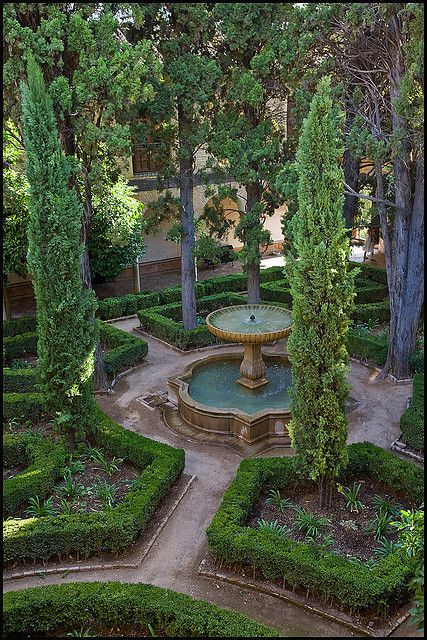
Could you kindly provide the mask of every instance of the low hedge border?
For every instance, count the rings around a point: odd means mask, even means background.
[[[15,336],[19,334],[27,333],[31,333],[36,331],[36,316],[24,316],[18,319],[3,321],[3,337],[11,337]]]
[[[424,373],[415,373],[413,380],[413,394],[412,399],[408,408],[402,415],[400,421],[400,426],[405,443],[415,449],[420,450],[424,449]]]
[[[42,418],[44,411],[44,404],[42,394],[37,392],[33,392],[29,393],[3,393],[3,422],[15,418],[19,420],[31,420],[32,422],[36,422]]]
[[[97,408],[97,419],[91,431],[91,436],[93,440],[141,469],[140,477],[121,503],[110,509],[102,512],[53,516],[20,520],[9,520],[4,523],[3,538],[3,563],[18,563],[40,560],[45,561],[57,556],[75,554],[86,558],[94,554],[105,553],[118,553],[128,547],[145,528],[152,514],[163,497],[170,489],[184,469],[185,461],[185,451],[149,439],[125,429]]]
[[[26,469],[14,477],[3,481],[3,516],[8,517],[14,514],[17,508],[28,502],[29,498],[37,496],[44,497],[52,488],[56,479],[60,477],[65,461],[65,451],[62,446],[39,436],[27,433],[18,434],[3,434],[4,462],[10,466],[22,464],[29,464]]]
[[[35,368],[21,369],[15,369],[3,368],[3,391],[9,393],[28,393],[37,391],[37,376]]]
[[[88,618],[98,624],[109,626],[133,624],[152,625],[156,630],[159,626],[165,637],[278,637],[278,632],[260,624],[237,612],[220,608],[202,600],[196,600],[185,594],[148,584],[130,584],[118,582],[72,582],[67,584],[30,588],[18,591],[5,593],[3,601],[4,629],[5,638],[35,634],[51,634],[61,627],[74,628],[87,625]]]
[[[390,607],[401,603],[407,595],[407,586],[412,570],[406,557],[396,552],[381,560],[371,569],[314,546],[294,541],[278,534],[253,529],[245,526],[249,514],[263,487],[267,486],[283,490],[288,485],[293,485],[300,477],[297,457],[285,458],[247,459],[241,462],[235,479],[225,493],[220,506],[207,530],[207,538],[210,549],[227,562],[249,564],[257,569],[268,579],[281,581],[294,588],[302,588],[316,593],[327,601],[335,600],[337,605],[348,607],[354,612],[373,610],[384,615]],[[356,475],[366,474],[408,495],[419,503],[423,500],[423,470],[370,443],[365,442],[348,446],[349,464],[343,479],[350,479]]]
[[[351,314],[352,321],[356,323],[366,323],[371,320],[377,320],[381,323],[386,323],[390,321],[390,308],[388,299],[380,302],[363,304],[356,304]]]
[[[349,263],[349,269],[352,269],[356,268],[360,269],[360,277],[366,278],[366,279],[374,281],[387,286],[387,276],[386,269],[368,264],[351,261]]]
[[[38,340],[36,331],[32,331],[3,338],[3,344],[6,362],[10,362],[15,359],[24,357],[28,355],[37,355],[37,340]]]
[[[355,356],[379,366],[383,366],[386,362],[388,350],[388,344],[386,340],[378,338],[374,336],[359,335],[355,330],[349,328],[347,335],[347,350],[350,356]]]
[[[99,322],[100,338],[102,346],[112,348],[112,350],[104,355],[104,359],[107,375],[115,377],[122,372],[141,363],[148,352],[148,346],[147,342],[120,329],[104,322]]]
[[[389,305],[388,301],[383,303],[383,299],[388,295],[388,291],[387,287],[381,284],[367,280],[358,280],[356,288],[356,297],[355,299],[356,307],[352,315],[357,318],[362,317],[366,317],[366,319],[374,319],[378,316],[372,317],[371,314],[376,312],[380,317],[381,321],[389,320],[390,316]],[[288,280],[283,279],[278,281],[260,285],[261,296],[266,300],[273,302],[279,302],[292,305],[292,298]]]
[[[98,300],[98,307],[95,315],[102,320],[109,320],[115,318],[136,314],[139,309],[148,308],[159,304],[160,297],[158,292],[146,291],[142,291],[134,294],[129,294],[122,296],[106,298],[102,300]]]
[[[137,313],[141,328],[153,335],[183,350],[205,347],[214,344],[219,344],[223,342],[210,333],[206,325],[202,325],[190,330],[184,329],[181,321],[182,315],[182,307],[180,302],[160,306],[147,310],[142,310]],[[205,296],[196,300],[197,311],[206,311],[210,312],[219,308],[239,304],[245,304],[246,300],[244,296],[231,293],[222,293],[209,296]]]

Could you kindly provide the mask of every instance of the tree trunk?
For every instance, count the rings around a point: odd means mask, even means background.
[[[11,320],[11,312],[10,301],[9,288],[4,286],[3,289],[3,320]]]
[[[345,181],[354,191],[358,192],[358,187],[360,167],[360,157],[353,156],[350,151],[346,149],[344,153],[343,164],[344,175]],[[356,215],[358,204],[358,197],[347,194],[345,196],[343,212],[346,227],[350,236],[354,225],[355,213]]]
[[[92,214],[92,195],[91,188],[88,177],[88,172],[85,170],[83,174],[84,181],[85,197],[84,218],[82,222],[82,242],[84,246],[84,251],[81,264],[81,273],[83,285],[87,289],[92,289],[90,270],[88,244],[88,239]],[[99,341],[97,342],[95,353],[94,387],[96,391],[107,391],[109,387],[101,345]],[[95,315],[92,322],[96,323]]]
[[[260,300],[260,264],[259,243],[255,244],[255,240],[251,239],[252,245],[250,248],[251,253],[258,255],[258,260],[253,260],[247,263],[247,302],[250,304],[259,304]],[[254,205],[258,204],[260,202],[261,194],[261,189],[259,183],[250,183],[246,185],[247,198],[246,209],[246,213],[250,212]]]
[[[141,290],[140,276],[139,265],[137,258],[133,264],[133,292],[136,293],[140,292]]]
[[[179,144],[180,156],[179,168],[180,174],[181,233],[181,272],[182,294],[182,316],[184,329],[192,329],[196,327],[197,321],[195,275],[194,249],[195,245],[195,227],[193,197],[193,155],[188,149],[189,134],[191,130],[191,125],[180,103],[178,103]]]
[[[391,315],[387,361],[380,375],[383,379],[388,373],[399,380],[409,378],[411,373],[409,359],[416,346],[416,336],[424,295],[424,157],[422,147],[414,150],[408,139],[404,139],[399,142],[398,152],[394,161],[395,213],[391,246],[386,254],[387,273],[390,295],[390,311]],[[390,62],[390,102],[392,106],[392,131],[397,134],[405,129],[405,124],[394,106],[400,94],[400,85],[405,72],[405,66],[401,47],[397,46],[391,49]],[[390,25],[396,36],[400,33],[399,20],[395,17]],[[384,207],[381,216],[384,218]]]

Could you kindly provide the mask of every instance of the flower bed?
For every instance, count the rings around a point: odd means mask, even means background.
[[[278,637],[277,632],[248,618],[240,613],[223,609],[204,601],[194,599],[190,596],[147,584],[131,584],[116,582],[81,582],[58,585],[52,585],[5,593],[3,606],[4,624],[3,628],[6,638],[21,636],[54,637],[60,629],[64,632],[94,625],[99,637],[114,625],[115,629],[125,626],[127,631],[138,637],[155,635],[169,637]]]
[[[296,541],[275,532],[251,529],[246,524],[251,511],[263,488],[270,487],[281,490],[286,498],[287,487],[295,485],[300,479],[297,457],[293,458],[247,459],[241,463],[235,479],[224,495],[223,501],[207,530],[207,536],[210,549],[227,562],[248,564],[257,569],[268,579],[289,585],[294,589],[304,589],[312,591],[327,601],[335,600],[337,606],[361,612],[371,611],[384,613],[404,600],[408,595],[407,585],[412,570],[407,559],[396,551],[371,566],[358,565],[346,558],[332,553],[315,545]],[[399,459],[395,456],[369,443],[349,445],[349,462],[345,475],[340,481],[347,484],[354,478],[364,474],[404,495],[419,504],[423,498],[423,471],[415,465]]]
[[[163,497],[170,489],[183,470],[185,462],[184,451],[145,438],[120,426],[98,408],[97,413],[97,421],[90,434],[91,439],[114,454],[127,460],[141,470],[141,475],[120,504],[102,512],[52,516],[19,520],[9,520],[4,523],[3,556],[4,563],[13,563],[35,560],[47,560],[55,556],[75,554],[87,557],[102,552],[117,553],[131,544],[147,525],[152,514]]]

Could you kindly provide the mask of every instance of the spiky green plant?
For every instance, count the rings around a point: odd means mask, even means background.
[[[265,505],[272,504],[282,513],[288,508],[292,507],[293,505],[292,501],[288,498],[282,498],[279,490],[270,489],[267,499],[265,501]]]

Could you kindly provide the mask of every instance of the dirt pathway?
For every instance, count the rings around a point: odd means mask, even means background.
[[[135,569],[114,569],[95,573],[90,571],[72,572],[63,577],[56,575],[38,576],[5,582],[5,590],[15,590],[30,586],[85,580],[115,580],[131,582],[146,582],[180,591],[244,613],[259,621],[277,627],[283,636],[296,637],[349,637],[358,635],[345,627],[269,596],[197,575],[197,569],[207,549],[205,531],[219,505],[225,490],[231,482],[242,459],[241,454],[226,446],[191,441],[170,431],[165,425],[158,409],[151,409],[137,400],[150,393],[159,393],[167,390],[166,378],[178,373],[190,362],[213,353],[212,349],[182,354],[155,339],[148,337],[149,353],[143,365],[118,381],[113,395],[98,398],[99,404],[109,415],[127,428],[159,441],[184,448],[186,453],[186,472],[197,477],[170,518],[141,565]],[[400,387],[384,381],[377,382],[375,372],[357,363],[352,363],[349,380],[352,386],[349,404],[349,442],[368,440],[387,448],[399,432],[399,418],[411,393],[411,387]],[[139,324],[136,318],[116,323],[122,329],[130,331]],[[402,637],[415,635],[409,625],[403,625],[396,635]],[[223,351],[240,351],[241,347],[219,347]],[[265,350],[278,351],[284,348],[282,343]],[[283,455],[284,450],[277,450],[276,455]]]

